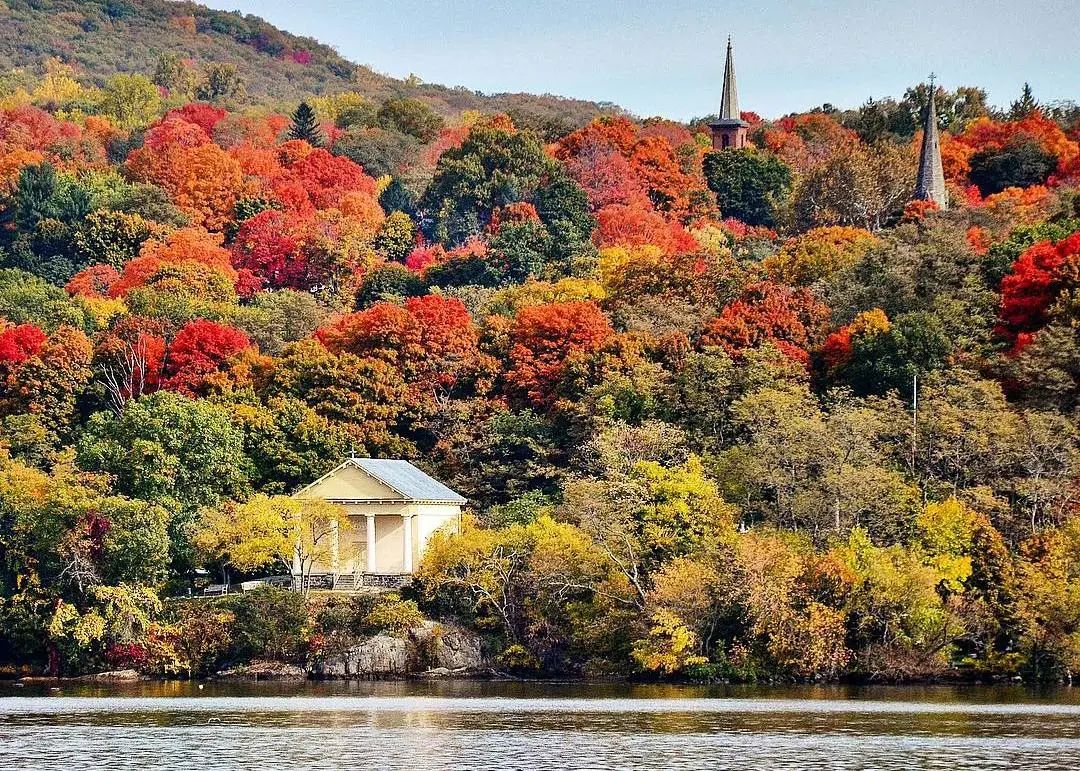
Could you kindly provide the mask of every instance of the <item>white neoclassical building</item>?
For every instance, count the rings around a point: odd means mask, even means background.
[[[347,590],[364,586],[396,586],[404,583],[413,572],[432,534],[444,527],[458,528],[466,499],[405,460],[349,458],[327,474],[296,493],[296,497],[321,499],[344,506],[353,526],[335,541],[330,564],[316,564],[312,571],[312,586]]]

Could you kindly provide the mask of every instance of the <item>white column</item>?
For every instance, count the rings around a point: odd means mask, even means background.
[[[332,533],[331,534],[332,547],[331,562],[331,571],[335,576],[339,573],[340,565],[340,535],[338,522],[336,520],[331,522]]]
[[[412,514],[403,514],[403,531],[404,535],[403,540],[404,549],[403,572],[412,574],[413,570],[413,550],[412,527]]]
[[[370,574],[375,572],[376,530],[375,515],[369,512],[366,516],[366,572]]]

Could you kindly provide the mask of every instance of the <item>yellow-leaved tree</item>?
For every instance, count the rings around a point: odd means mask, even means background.
[[[220,507],[205,510],[193,542],[207,558],[222,563],[224,577],[227,584],[229,567],[246,572],[269,567],[278,564],[291,573],[296,566],[306,588],[314,565],[326,565],[341,555],[336,548],[351,525],[346,510],[341,506],[320,500],[305,500],[282,495],[270,496],[259,494],[242,503],[229,502]]]
[[[657,610],[652,617],[652,623],[647,638],[635,642],[631,655],[642,669],[672,674],[682,671],[691,666],[704,664],[708,662],[707,658],[696,653],[698,646],[698,637],[679,617],[667,610]]]
[[[944,501],[928,503],[916,520],[922,543],[928,554],[928,563],[940,572],[940,580],[945,588],[953,592],[962,592],[965,583],[972,573],[972,556],[975,538],[981,516],[964,505],[953,496]]]
[[[343,506],[320,500],[298,500],[297,508],[292,521],[296,560],[306,593],[309,588],[308,580],[315,565],[326,565],[345,556],[340,545],[352,542],[347,536],[351,524],[346,510]]]

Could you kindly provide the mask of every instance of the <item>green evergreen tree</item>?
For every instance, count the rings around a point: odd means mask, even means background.
[[[292,122],[289,132],[289,139],[302,140],[315,147],[323,146],[323,136],[314,110],[306,101],[302,101],[292,115]]]
[[[1019,120],[1029,115],[1040,107],[1038,103],[1034,98],[1032,89],[1029,83],[1025,82],[1022,91],[1021,96],[1011,104],[1008,117],[1012,120]]]
[[[20,171],[11,209],[11,220],[18,229],[24,232],[32,231],[42,219],[59,218],[61,213],[57,204],[58,179],[55,168],[51,163],[43,162],[38,164],[25,166]]]
[[[385,212],[390,213],[398,211],[411,215],[415,212],[415,200],[413,195],[396,176],[380,195],[379,202]]]

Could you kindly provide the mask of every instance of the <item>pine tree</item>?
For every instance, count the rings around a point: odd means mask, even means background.
[[[292,122],[289,134],[290,139],[304,140],[314,147],[322,146],[323,138],[315,112],[306,101],[302,101],[292,115]]]
[[[1019,120],[1029,115],[1040,107],[1035,99],[1030,84],[1025,81],[1020,98],[1011,104],[1008,117],[1012,120]]]

